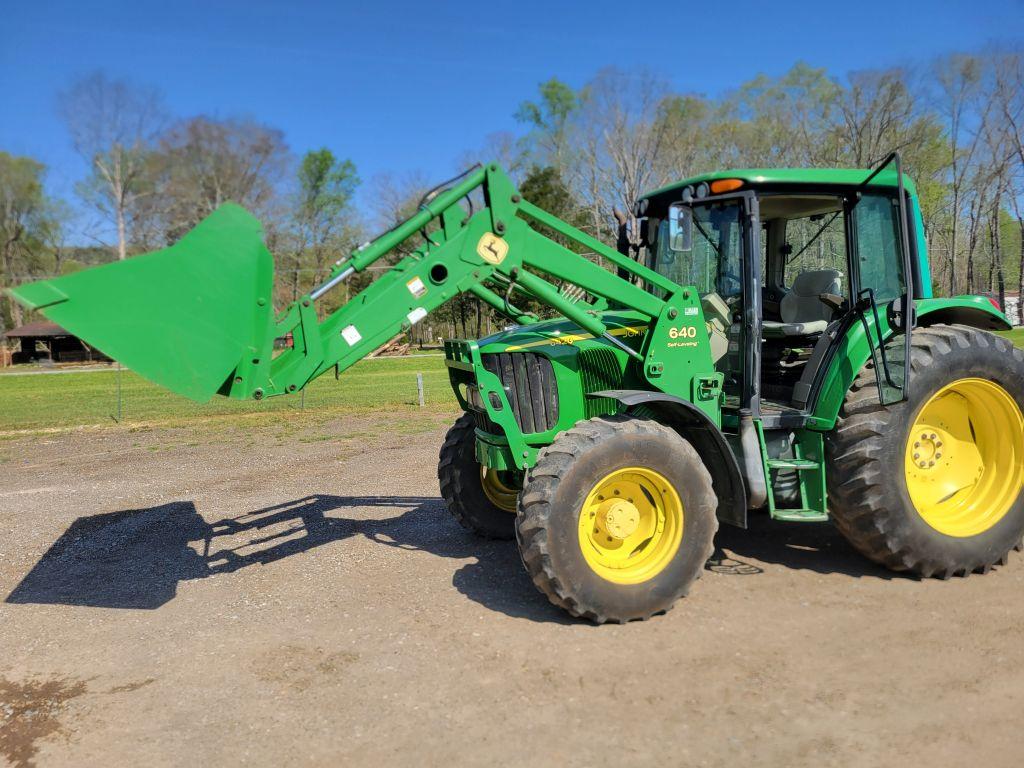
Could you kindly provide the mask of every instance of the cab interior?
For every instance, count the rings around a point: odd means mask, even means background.
[[[840,319],[846,315],[850,306],[844,206],[842,197],[825,195],[767,195],[760,197],[761,238],[762,322],[760,388],[762,409],[782,410],[806,408],[815,374],[833,338]]]

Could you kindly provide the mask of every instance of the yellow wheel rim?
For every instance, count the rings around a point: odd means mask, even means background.
[[[662,571],[677,553],[683,536],[684,511],[680,497],[669,481],[660,474],[647,468],[632,467],[614,471],[599,481],[590,492],[581,509],[579,520],[579,543],[585,559],[592,570],[606,580],[621,584],[635,584],[647,581]]]
[[[519,490],[506,484],[501,478],[498,471],[489,469],[481,465],[481,484],[486,497],[496,506],[504,511],[515,514]]]
[[[1024,416],[1014,399],[999,385],[983,379],[966,378],[952,382],[935,393],[922,407],[909,433],[906,447],[905,472],[909,495],[920,516],[934,529],[952,537],[969,537],[988,531],[1003,518],[1017,499],[1024,484]]]

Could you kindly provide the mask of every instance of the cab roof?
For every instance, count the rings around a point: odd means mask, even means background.
[[[731,169],[698,175],[657,189],[642,196],[648,198],[665,195],[692,185],[724,179],[740,179],[745,183],[739,190],[772,186],[858,186],[872,173],[872,169],[820,168],[779,168],[775,169]],[[878,173],[868,185],[874,187],[897,187],[897,176],[894,169],[885,169]],[[911,179],[904,172],[903,177],[904,187],[909,194],[916,196],[916,189]]]

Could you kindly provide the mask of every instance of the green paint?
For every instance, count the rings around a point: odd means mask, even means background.
[[[239,206],[228,204],[218,209],[174,245],[166,249],[14,289],[12,295],[31,309],[40,309],[45,316],[153,382],[199,402],[208,401],[237,375],[252,375],[252,358],[263,350],[269,362],[271,321],[272,259],[262,242],[261,223]]]
[[[695,186],[701,183],[724,179],[739,179],[745,182],[744,188],[782,185],[823,186],[858,186],[871,173],[871,169],[845,169],[816,168],[812,169],[731,169],[698,175],[660,188],[645,195],[647,199],[681,191],[685,186]],[[869,183],[870,187],[897,187],[897,178],[894,170],[883,170]],[[916,199],[916,188],[912,180],[904,174],[903,183],[907,193]]]

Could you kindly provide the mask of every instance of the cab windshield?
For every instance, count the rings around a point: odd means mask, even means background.
[[[657,272],[681,286],[694,286],[701,296],[716,293],[726,300],[741,295],[742,210],[741,201],[733,200],[693,205],[692,245],[689,251],[676,251],[671,248],[668,220],[661,220],[654,229],[655,237],[651,247],[653,251],[653,267]]]

